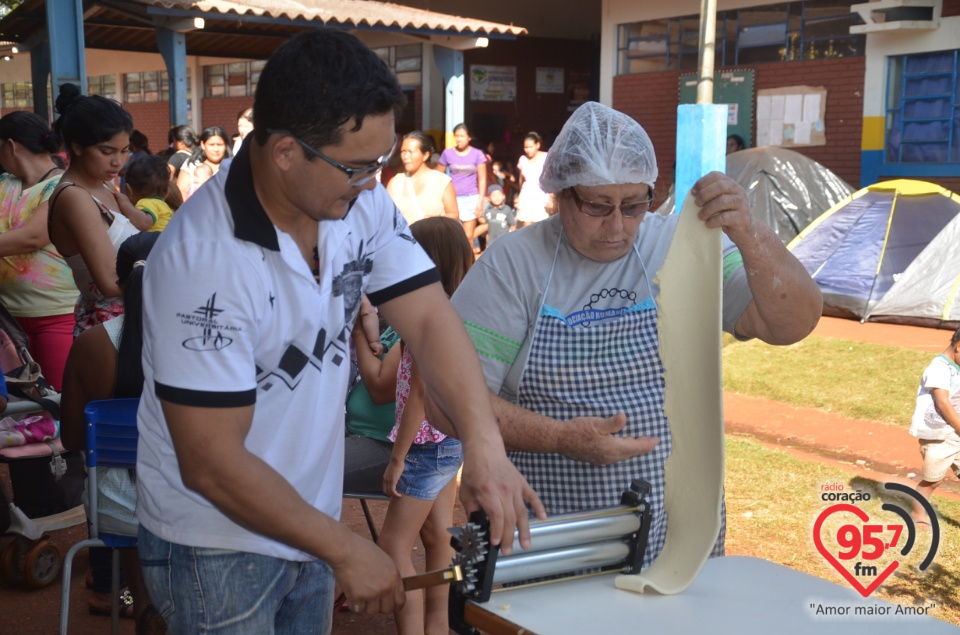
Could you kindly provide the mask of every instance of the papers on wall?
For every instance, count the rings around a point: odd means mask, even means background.
[[[768,145],[790,147],[803,146],[826,145],[824,115],[826,100],[826,89],[822,87],[802,86],[794,86],[774,89],[762,89],[757,91],[757,146]]]

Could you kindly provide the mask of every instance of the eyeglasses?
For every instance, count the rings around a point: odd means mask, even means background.
[[[586,201],[580,198],[575,189],[571,187],[570,190],[575,204],[580,212],[591,217],[604,217],[608,216],[616,210],[619,209],[623,217],[630,218],[641,216],[650,210],[653,200],[653,193],[649,191],[647,200],[634,203],[622,203],[615,205]]]
[[[302,147],[312,155],[319,158],[347,175],[349,184],[353,186],[360,186],[364,185],[374,178],[388,164],[398,147],[398,137],[395,136],[393,145],[388,153],[379,158],[374,164],[360,168],[348,167],[315,149],[289,131],[281,129],[267,129],[268,134],[279,134],[291,137]]]

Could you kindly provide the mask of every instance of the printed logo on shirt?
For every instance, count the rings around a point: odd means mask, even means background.
[[[257,381],[261,390],[270,390],[276,383],[270,378],[278,378],[291,390],[297,387],[309,365],[322,372],[323,363],[329,362],[338,367],[349,358],[348,346],[349,328],[345,326],[336,337],[331,337],[326,329],[320,330],[311,348],[307,348],[296,342],[290,344],[283,353],[276,368],[270,371],[264,371],[258,364],[257,371]]]
[[[193,327],[198,327],[203,330],[201,335],[183,341],[182,346],[190,350],[199,351],[220,351],[234,342],[233,338],[225,335],[224,332],[239,332],[242,328],[221,323],[218,318],[224,309],[216,307],[216,293],[214,293],[205,304],[197,308],[191,313],[176,313],[177,317],[182,325]]]
[[[416,242],[409,230],[409,226],[399,209],[395,205],[394,212],[394,234],[401,238],[415,244]]]
[[[373,265],[373,261],[368,255],[363,253],[363,242],[361,242],[358,251],[356,259],[345,264],[341,273],[333,279],[332,288],[333,296],[343,296],[346,323],[351,323],[358,309],[363,287],[363,277],[371,273]]]
[[[593,323],[609,319],[619,318],[629,311],[636,303],[637,296],[635,292],[616,288],[610,288],[591,295],[589,303],[585,305],[582,310],[571,313],[564,318],[569,326],[577,326],[582,325],[587,326]],[[622,304],[620,300],[626,301],[626,305],[618,307],[608,305],[615,304]],[[598,304],[607,305],[607,308],[598,308]]]

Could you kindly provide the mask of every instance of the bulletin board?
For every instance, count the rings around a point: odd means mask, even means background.
[[[727,135],[737,134],[745,140],[747,147],[752,147],[752,135],[754,111],[754,89],[755,71],[751,69],[732,69],[714,72],[714,93],[713,104],[728,104]],[[687,73],[680,76],[679,97],[679,104],[695,104],[699,73]]]
[[[760,89],[757,95],[757,145],[767,145],[787,147],[818,146],[826,144],[824,119],[827,91],[825,87],[801,86],[792,86],[773,89]]]

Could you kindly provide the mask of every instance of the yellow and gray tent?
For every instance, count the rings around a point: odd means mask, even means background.
[[[935,184],[916,180],[895,180],[875,184],[857,191],[824,213],[787,245],[819,285],[824,298],[824,314],[858,318],[862,321],[882,321],[954,328],[960,323],[960,242],[960,196]]]

